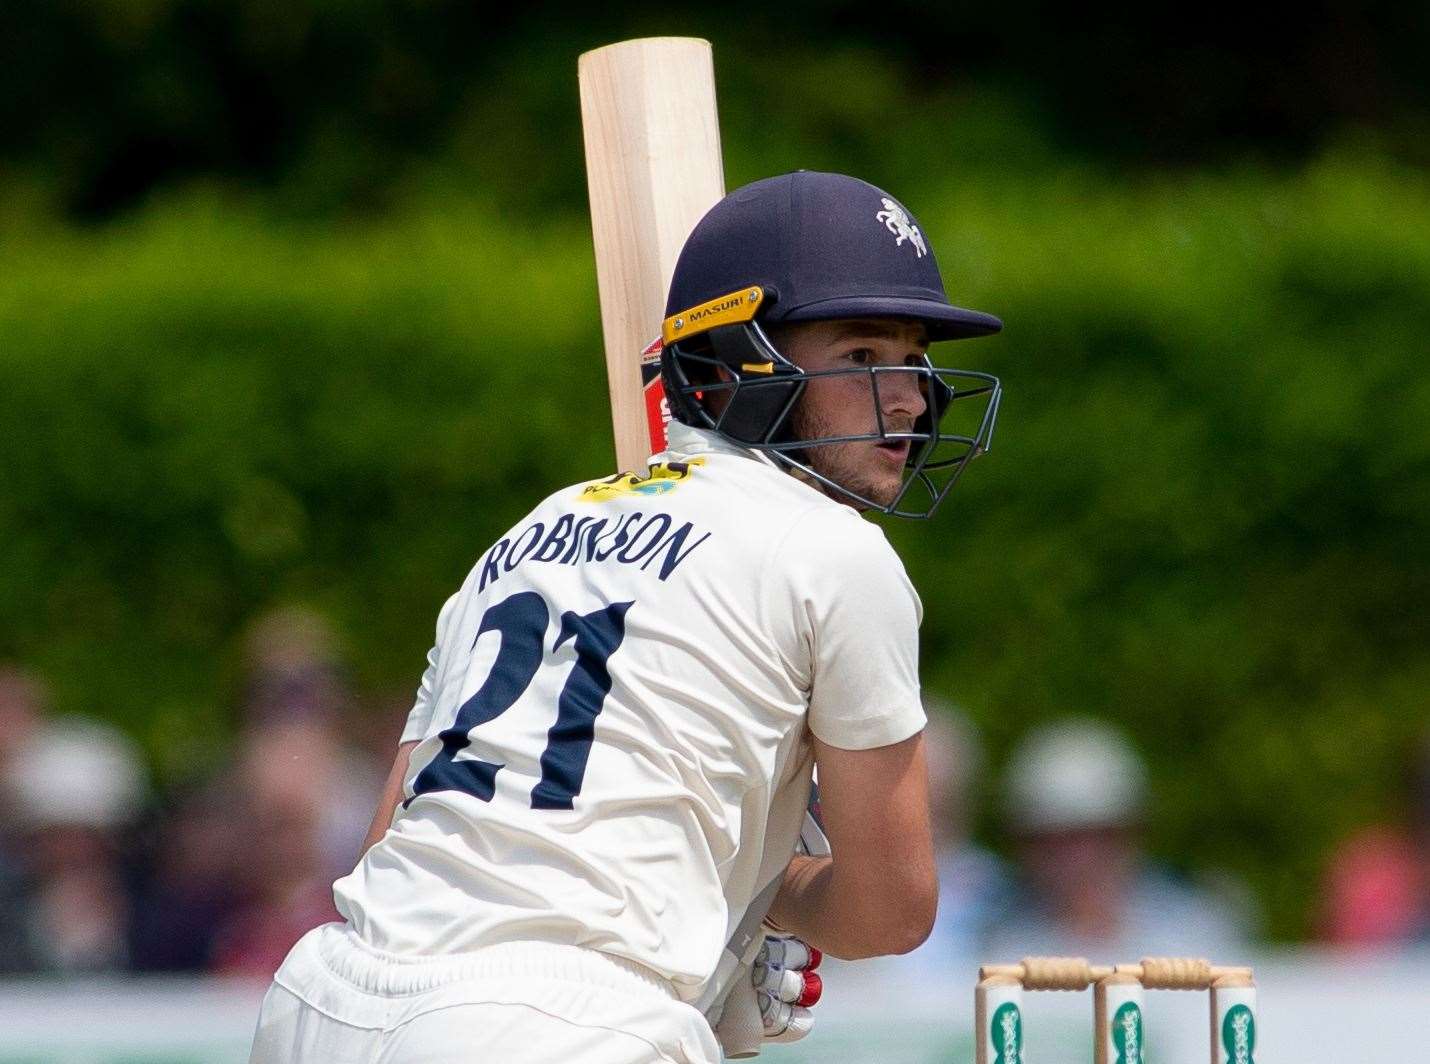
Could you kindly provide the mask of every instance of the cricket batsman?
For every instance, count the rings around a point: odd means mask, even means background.
[[[279,969],[262,1008],[251,1061],[382,1064],[711,1062],[756,1051],[747,1034],[787,1037],[807,1029],[819,951],[849,959],[909,951],[929,934],[936,902],[917,662],[921,604],[898,558],[867,512],[926,517],[991,438],[1000,389],[992,376],[935,367],[929,344],[996,333],[997,318],[950,304],[929,241],[913,215],[887,192],[849,176],[802,171],[748,184],[718,202],[691,233],[676,266],[666,308],[662,373],[672,413],[668,447],[641,470],[556,490],[485,551],[446,606],[362,859],[334,888],[343,920],[307,933]],[[802,832],[816,770],[828,850]]]

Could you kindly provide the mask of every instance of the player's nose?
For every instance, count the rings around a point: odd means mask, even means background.
[[[917,370],[900,368],[889,372],[875,374],[880,408],[885,416],[902,416],[916,418],[925,411],[927,405],[920,385],[922,376]]]

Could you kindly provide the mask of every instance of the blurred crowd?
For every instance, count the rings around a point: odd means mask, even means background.
[[[1154,782],[1131,738],[1104,720],[1074,717],[1029,729],[1012,752],[993,790],[1002,857],[979,845],[967,829],[977,798],[982,755],[974,726],[954,706],[930,705],[927,736],[941,888],[938,919],[930,939],[911,955],[888,962],[911,974],[953,964],[966,976],[970,960],[1014,960],[1034,954],[1079,956],[1126,962],[1148,955],[1196,955],[1237,963],[1259,939],[1261,917],[1249,888],[1229,873],[1204,870],[1196,876],[1161,863],[1148,852],[1145,835]],[[1324,881],[1316,886],[1319,908],[1315,939],[1330,947],[1390,949],[1430,945],[1430,735],[1410,752],[1399,805],[1382,821],[1350,834],[1331,852]]]
[[[175,793],[156,794],[137,744],[113,727],[85,717],[52,715],[44,681],[18,668],[0,668],[0,973],[191,972],[269,977],[294,941],[310,926],[335,918],[330,883],[352,867],[375,805],[385,767],[378,768],[374,742],[354,742],[352,703],[333,633],[318,616],[288,609],[261,618],[247,637],[237,733],[224,769]],[[387,729],[394,744],[401,720]]]
[[[1238,956],[1255,937],[1258,919],[1249,893],[1228,876],[1189,878],[1151,858],[1143,844],[1151,791],[1146,766],[1128,737],[1106,722],[1088,718],[1070,718],[1029,730],[1012,752],[996,789],[997,823],[1005,844],[1001,858],[973,842],[966,829],[981,755],[972,724],[952,706],[930,705],[929,747],[942,896],[933,935],[907,962],[925,967],[951,962],[967,968],[970,960],[1016,960],[1027,955],[1063,955],[1127,961],[1150,955]]]
[[[174,793],[156,794],[140,749],[123,732],[91,718],[54,715],[44,680],[17,667],[0,667],[0,973],[195,972],[268,977],[303,930],[336,917],[329,888],[355,861],[403,715],[358,728],[335,636],[317,615],[288,609],[262,618],[248,634],[237,736],[225,768]],[[1132,739],[1104,721],[1075,717],[1028,730],[993,787],[982,787],[983,756],[974,725],[952,705],[930,705],[928,745],[942,894],[934,934],[902,964],[922,970],[966,968],[971,960],[1058,953],[1125,960],[1148,954],[1195,954],[1235,960],[1256,937],[1259,920],[1250,894],[1229,876],[1193,878],[1159,863],[1148,854],[1143,837],[1154,783]],[[1386,946],[1430,941],[1430,748],[1427,743],[1405,783],[1403,816],[1354,834],[1333,854],[1322,890],[1323,938],[1333,944]],[[1003,844],[997,854],[973,841],[970,829],[979,794],[993,792]]]

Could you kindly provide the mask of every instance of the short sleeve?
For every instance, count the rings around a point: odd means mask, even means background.
[[[774,560],[782,576],[797,651],[807,654],[809,689],[808,725],[815,736],[830,745],[851,750],[870,749],[899,742],[921,731],[926,721],[919,693],[917,636],[923,608],[903,566],[879,528],[846,509],[821,508],[800,520],[784,539]]]
[[[435,699],[436,680],[447,623],[461,592],[448,598],[439,614],[436,631],[436,642],[427,655],[427,664],[420,681],[413,706],[410,711],[399,742],[404,743],[423,740],[431,723]]]

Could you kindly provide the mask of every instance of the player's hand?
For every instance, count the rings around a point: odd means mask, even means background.
[[[803,1038],[813,1026],[811,1007],[817,1003],[822,993],[822,979],[815,970],[823,957],[819,950],[794,937],[767,935],[752,968],[752,979],[767,1041],[790,1042]]]

